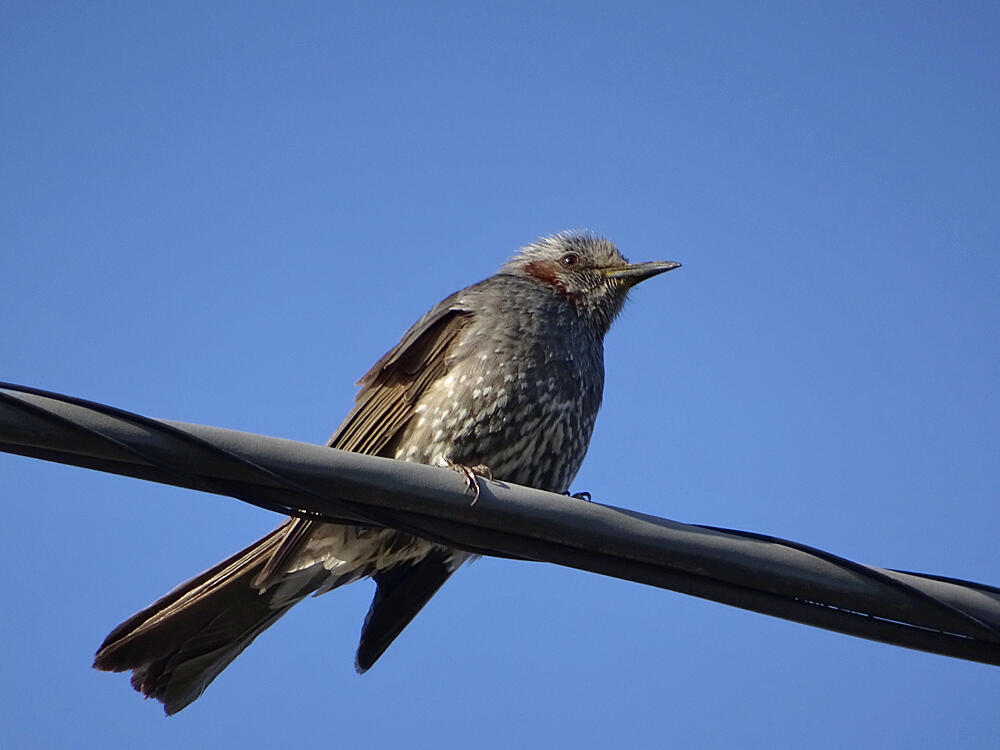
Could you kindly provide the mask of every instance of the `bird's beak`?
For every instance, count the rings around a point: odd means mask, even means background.
[[[676,262],[660,261],[647,262],[630,264],[626,266],[607,270],[606,274],[607,278],[621,280],[626,286],[631,287],[647,279],[659,274],[679,268],[681,264]]]

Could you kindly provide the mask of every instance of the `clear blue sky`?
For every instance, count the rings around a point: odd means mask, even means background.
[[[676,259],[684,268],[641,287],[608,339],[606,401],[577,490],[651,514],[784,536],[865,562],[1000,584],[1000,108],[1000,11],[995,3],[518,3],[470,4],[276,3],[4,3],[0,9],[0,174],[0,378],[61,391],[152,415],[322,443],[350,407],[354,381],[430,304],[493,271],[521,243],[563,228],[591,228],[612,237],[633,260]],[[0,593],[0,743],[2,747],[563,747],[996,747],[1000,730],[1000,670],[841,636],[646,587],[551,566],[484,559],[456,576],[367,676],[355,675],[352,658],[371,589],[365,583],[305,603],[257,641],[191,708],[169,720],[129,688],[127,677],[91,671],[92,651],[119,620],[270,528],[278,519],[236,501],[0,454]]]

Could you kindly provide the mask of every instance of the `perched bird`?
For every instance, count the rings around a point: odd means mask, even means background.
[[[491,277],[447,297],[416,322],[360,381],[355,406],[329,441],[331,448],[455,468],[465,474],[474,493],[478,493],[476,474],[555,492],[566,492],[584,459],[601,401],[604,380],[603,339],[635,283],[680,266],[673,262],[628,263],[612,242],[589,234],[566,232],[540,239],[521,249]],[[366,672],[469,554],[387,528],[335,524],[292,518],[252,545],[178,587],[113,630],[96,653],[95,668],[110,671],[132,670],[133,688],[160,701],[171,715],[197,699],[217,675],[256,637],[307,595],[320,593],[371,576],[378,586],[362,629],[355,667]]]

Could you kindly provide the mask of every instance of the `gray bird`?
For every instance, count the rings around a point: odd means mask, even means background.
[[[493,276],[447,297],[413,325],[401,340],[361,378],[355,406],[329,441],[331,448],[455,468],[465,474],[474,495],[479,495],[476,474],[554,492],[566,492],[585,456],[601,401],[604,380],[603,339],[635,283],[680,266],[672,261],[629,264],[610,241],[588,234],[567,232],[540,239],[522,249]],[[178,587],[113,630],[96,653],[94,667],[109,671],[132,670],[133,688],[162,702],[170,715],[196,700],[217,675],[256,637],[307,595],[318,594],[370,576],[378,586],[362,629],[355,667],[362,673],[372,665],[469,554],[391,529],[324,523],[292,517],[254,544]]]

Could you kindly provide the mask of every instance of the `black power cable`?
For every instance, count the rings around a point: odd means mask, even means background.
[[[666,588],[803,623],[898,645],[1000,666],[1000,588],[948,578],[874,568],[798,543],[756,533],[678,523],[596,503],[569,501],[562,496],[496,482],[484,482],[479,503],[470,508],[463,481],[455,472],[240,432],[153,419],[97,403],[14,384],[0,383],[0,450],[234,497],[268,510],[320,520],[392,527],[478,554],[551,562]]]

